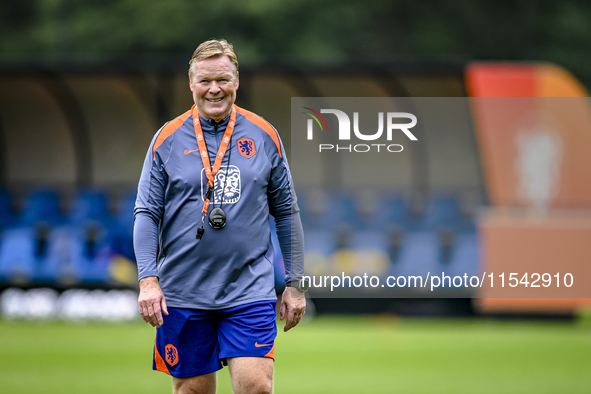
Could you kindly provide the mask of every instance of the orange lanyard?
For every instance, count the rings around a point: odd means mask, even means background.
[[[235,106],[233,105],[229,122],[227,126],[221,143],[218,150],[214,164],[213,169],[212,169],[208,150],[205,142],[197,107],[195,104],[192,109],[193,121],[195,132],[200,154],[208,181],[208,189],[204,200],[203,215],[207,214],[210,202],[210,197],[213,190],[215,177],[219,171],[235,126],[236,114]]]

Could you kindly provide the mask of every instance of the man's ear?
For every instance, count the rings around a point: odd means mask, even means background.
[[[237,71],[236,76],[236,84],[235,89],[237,90],[239,86],[239,74]]]

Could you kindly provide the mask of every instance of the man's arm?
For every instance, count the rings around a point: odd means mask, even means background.
[[[163,323],[162,313],[168,314],[165,298],[159,284],[157,264],[158,252],[158,227],[162,217],[164,202],[164,191],[168,180],[159,155],[152,152],[158,132],[152,142],[145,159],[138,187],[138,194],[134,211],[134,232],[133,241],[137,264],[140,289],[138,300],[138,309],[144,321],[159,328]]]
[[[289,203],[279,203],[273,206],[275,208],[272,212],[275,217],[275,223],[278,239],[283,256],[284,264],[286,273],[285,278],[286,283],[302,279],[304,272],[304,235],[299,210],[296,202],[295,192],[291,184],[291,177],[289,173],[289,169],[286,164],[283,168],[284,183],[284,188],[289,192],[276,193],[276,196],[283,196]],[[305,313],[306,301],[303,293],[297,289],[286,285],[282,298],[280,310],[280,320],[287,319],[283,331],[287,331],[297,325]],[[283,207],[283,209],[277,209],[277,207]]]
[[[283,256],[285,271],[285,283],[302,279],[304,272],[304,239],[303,232],[297,199],[284,149],[279,136],[273,128],[276,139],[272,140],[270,132],[265,149],[268,157],[273,166],[267,192],[269,204],[269,212],[275,219],[275,223],[278,239]],[[303,294],[297,289],[286,286],[282,299],[280,310],[280,320],[286,319],[285,332],[297,325],[305,312],[306,302]]]

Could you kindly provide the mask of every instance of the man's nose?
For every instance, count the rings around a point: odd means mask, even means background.
[[[210,86],[210,90],[209,88],[210,93],[217,93],[221,90],[219,84],[217,82],[213,81]]]

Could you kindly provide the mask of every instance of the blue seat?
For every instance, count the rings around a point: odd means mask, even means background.
[[[132,190],[124,194],[120,201],[119,208],[115,217],[117,221],[129,230],[133,230],[133,223],[134,221],[133,216],[137,194],[136,190]]]
[[[131,261],[135,261],[135,255],[133,247],[133,230],[134,220],[133,216],[137,192],[133,190],[124,194],[120,201],[119,208],[115,216],[115,220],[116,224],[113,229],[111,240],[113,251],[124,256]]]
[[[49,235],[47,256],[43,261],[39,275],[45,280],[68,282],[104,283],[110,281],[111,277],[108,268],[112,253],[109,246],[107,233],[104,227],[100,226],[92,229],[93,233],[89,235],[87,228],[69,225],[63,225],[52,229]]]
[[[5,188],[0,188],[0,227],[3,228],[12,225],[15,221],[15,217],[14,212],[12,206],[12,199],[10,194]]]
[[[36,238],[35,229],[31,227],[16,227],[5,230],[2,235],[2,240],[0,244],[0,279],[4,280],[19,281],[29,281],[34,279],[38,270],[38,261],[36,255]]]
[[[60,199],[56,191],[50,190],[38,190],[30,193],[25,199],[24,207],[21,213],[19,222],[23,225],[28,226],[32,226],[42,222],[51,225],[57,225],[65,223],[65,218],[60,207]]]
[[[476,233],[457,234],[455,241],[451,260],[445,272],[450,275],[458,275],[462,276],[466,273],[469,277],[474,275],[478,276],[480,273],[480,253],[479,240]]]
[[[397,228],[406,231],[413,231],[417,229],[418,221],[412,214],[409,201],[403,194],[387,194],[380,197],[373,215],[366,222],[366,226],[370,228],[382,229],[387,231],[391,231]]]
[[[312,229],[304,231],[305,245],[305,268],[306,274],[313,275],[318,275],[328,273],[332,268],[332,260],[333,254],[338,250],[338,234],[332,230],[322,229]]]
[[[387,232],[380,230],[363,229],[361,230],[357,230],[351,233],[348,241],[347,248],[355,250],[369,250],[388,254],[390,245],[389,237]]]
[[[70,224],[81,225],[87,222],[92,221],[98,222],[107,228],[113,225],[113,219],[108,208],[108,200],[106,194],[98,190],[89,189],[85,189],[78,192],[75,197],[69,215]]]
[[[309,195],[300,197],[300,205],[302,220],[306,228],[338,230],[349,230],[364,225],[358,215],[355,197],[349,193],[339,192],[331,192],[329,193],[316,193],[312,196]]]
[[[73,231],[71,245],[71,263],[78,274],[78,278],[81,282],[104,283],[108,282],[112,279],[109,270],[109,265],[112,254],[109,241],[108,233],[104,227],[97,227],[92,229],[86,228],[81,230],[79,229]]]
[[[461,207],[460,201],[458,196],[451,194],[434,194],[427,199],[427,203],[425,209],[422,229],[434,231],[444,227],[449,228],[456,232],[467,232],[474,231],[474,225],[472,221],[464,217]]]
[[[440,270],[440,246],[438,237],[436,233],[428,231],[421,231],[417,232],[411,232],[404,235],[401,242],[399,259],[391,265],[388,274],[397,276],[402,275],[406,276],[413,275],[420,275],[425,276],[428,272],[433,273]]]
[[[305,241],[305,249],[306,253],[316,253],[325,256],[329,256],[337,250],[338,246],[338,236],[334,231],[321,229],[311,229],[313,230],[308,230],[304,233]]]
[[[328,227],[337,230],[350,230],[361,227],[363,223],[358,215],[357,202],[354,196],[351,194],[343,192],[335,192],[328,195],[327,208],[323,219]]]
[[[337,271],[342,271],[348,274],[362,274],[381,275],[386,272],[391,263],[390,252],[390,241],[388,233],[386,231],[371,229],[358,229],[349,234],[345,247],[335,258],[335,263],[338,267]]]

